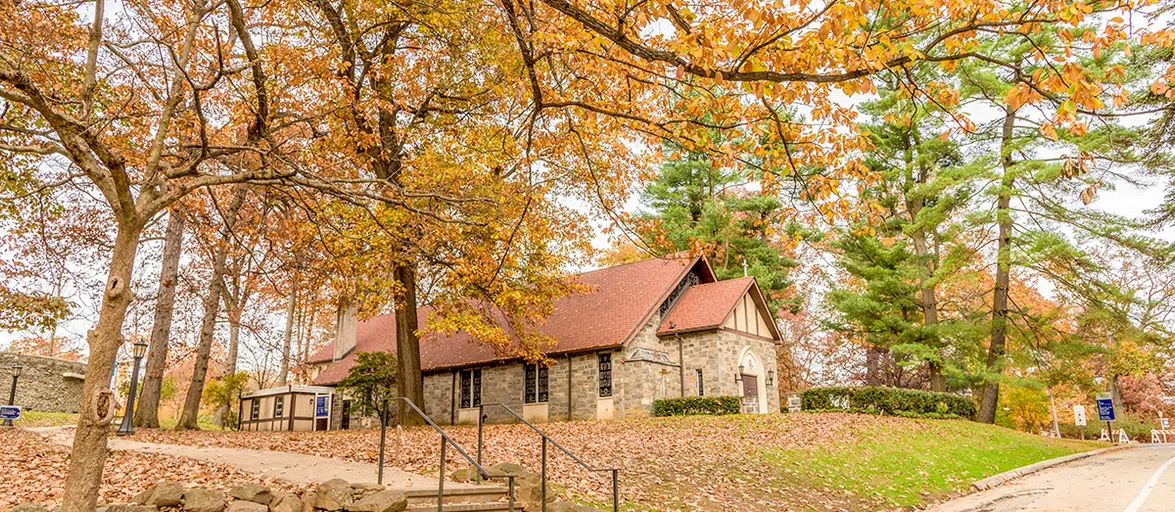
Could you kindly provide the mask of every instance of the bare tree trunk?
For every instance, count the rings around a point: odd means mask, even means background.
[[[62,512],[89,512],[95,510],[106,456],[113,396],[109,387],[117,353],[124,340],[121,330],[133,293],[129,287],[131,281],[141,229],[136,221],[120,217],[110,261],[110,268],[97,324],[88,334],[89,355],[88,366],[82,392],[82,403],[73,442],[62,504]]]
[[[282,348],[282,352],[280,364],[280,369],[277,381],[278,385],[285,385],[289,383],[289,372],[291,353],[291,346],[294,323],[297,295],[296,283],[292,283],[290,295],[288,301],[286,324]]]
[[[192,377],[185,399],[180,421],[176,428],[183,429],[198,429],[198,420],[200,404],[205,383],[215,329],[216,318],[220,308],[220,296],[223,292],[223,282],[220,278],[224,271],[224,249],[217,249],[214,258],[214,267],[213,276],[203,302],[204,313],[201,326],[200,336],[196,351]]]
[[[986,423],[994,423],[999,399],[999,375],[1002,371],[1005,352],[1008,314],[1008,298],[1010,283],[1012,220],[1010,208],[1010,200],[1014,179],[1011,141],[1014,127],[1015,111],[1008,110],[1003,124],[1001,149],[1004,175],[1001,181],[997,204],[998,242],[997,262],[993,303],[991,337],[987,361],[987,375],[984,385],[981,404],[977,420]]]
[[[394,279],[401,285],[403,294],[396,302],[396,342],[400,376],[397,382],[398,394],[418,404],[424,403],[419,341],[416,333],[418,325],[417,320],[415,266],[411,263],[396,265],[393,271]],[[399,408],[396,421],[402,425],[422,424],[424,419],[413,413],[403,401],[399,401]]]
[[[159,428],[158,411],[161,397],[163,376],[165,372],[178,276],[178,269],[182,248],[184,219],[173,211],[169,216],[165,235],[163,257],[158,296],[156,301],[153,326],[147,358],[141,396],[138,401],[134,421],[135,427],[152,428]]]
[[[866,354],[866,372],[865,381],[866,385],[872,386],[881,385],[885,379],[882,377],[885,348],[870,345],[867,349]]]
[[[227,349],[226,364],[222,376],[234,375],[237,371],[237,363],[239,348],[240,319],[242,311],[238,304],[234,301],[226,301],[229,302],[227,313],[229,317],[229,340]],[[214,414],[214,420],[217,425],[225,428],[230,406],[229,404],[220,404]],[[222,289],[222,295],[226,296],[230,295],[227,291]]]
[[[226,271],[226,263],[228,252],[229,234],[236,222],[238,212],[244,201],[247,190],[245,186],[237,186],[233,199],[225,213],[224,225],[220,244],[213,251],[213,272],[206,296],[203,302],[204,312],[191,382],[186,395],[178,429],[198,429],[198,420],[200,404],[207,375],[212,344],[215,331],[215,324],[225,286],[223,278]]]

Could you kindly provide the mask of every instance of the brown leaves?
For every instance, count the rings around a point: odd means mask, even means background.
[[[106,460],[98,503],[127,503],[136,494],[152,483],[165,478],[176,480],[187,485],[195,485],[225,490],[242,482],[257,482],[291,491],[296,490],[289,485],[265,480],[230,466],[162,455],[120,451],[111,451]],[[3,476],[0,480],[0,512],[22,502],[37,502],[55,511],[62,496],[69,460],[69,448],[51,442],[32,432],[12,428],[0,430],[0,446],[4,447],[0,459]]]
[[[591,465],[620,468],[621,499],[659,510],[739,510],[868,509],[878,504],[870,497],[858,496],[838,488],[823,489],[814,479],[769,456],[772,450],[820,449],[848,443],[883,425],[904,424],[909,420],[863,415],[841,414],[802,414],[794,415],[659,418],[598,422],[563,422],[540,425],[545,432]],[[139,431],[139,440],[202,446],[223,446],[313,454],[369,463],[377,461],[379,441],[378,430],[311,432],[150,431]],[[430,428],[389,429],[388,434],[387,465],[412,472],[436,474],[440,448],[437,434]],[[487,425],[485,431],[485,463],[518,462],[537,473],[542,462],[539,436],[520,425]],[[553,447],[549,451],[549,471],[553,482],[570,494],[609,504],[611,497],[610,474],[587,472]],[[452,426],[444,429],[474,455],[476,448],[476,427]],[[466,466],[464,459],[450,450],[446,471]],[[833,483],[835,474],[818,480]]]

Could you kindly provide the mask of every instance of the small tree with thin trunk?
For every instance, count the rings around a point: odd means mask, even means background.
[[[396,355],[389,352],[361,352],[356,354],[357,363],[350,371],[347,377],[338,383],[338,388],[353,400],[353,408],[361,414],[369,415],[374,414],[378,417],[380,424],[379,480],[382,484],[385,435],[389,417],[394,405],[391,400],[397,396],[397,382],[399,378],[399,367]]]

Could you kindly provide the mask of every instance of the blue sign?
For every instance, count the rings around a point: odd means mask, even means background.
[[[1098,394],[1096,401],[1100,421],[1115,421],[1115,414],[1114,407],[1111,395],[1107,394]]]
[[[328,405],[329,395],[321,395],[316,397],[315,418],[324,418],[329,417],[329,409]]]
[[[21,406],[0,406],[0,419],[9,420],[15,420],[20,418],[21,412]]]

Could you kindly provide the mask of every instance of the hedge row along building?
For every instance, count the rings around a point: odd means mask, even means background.
[[[718,281],[705,257],[687,258],[656,258],[578,274],[588,291],[561,298],[541,331],[557,341],[546,353],[554,362],[548,366],[529,364],[520,359],[502,355],[464,333],[444,334],[430,333],[420,341],[425,394],[424,411],[437,423],[475,423],[479,404],[503,402],[531,421],[604,419],[652,413],[653,400],[686,396],[743,396],[743,412],[760,413],[779,411],[776,350],[781,337],[762,293],[752,277]],[[330,388],[346,377],[360,352],[395,351],[395,317],[391,314],[356,322],[341,314],[335,341],[310,358],[318,371],[314,386]],[[347,399],[336,394],[318,397],[318,412],[330,415],[330,429],[355,426]],[[489,421],[506,421],[511,418],[499,408],[488,408]],[[421,326],[426,326],[433,311],[430,306],[418,309]],[[253,411],[244,403],[245,420]]]

